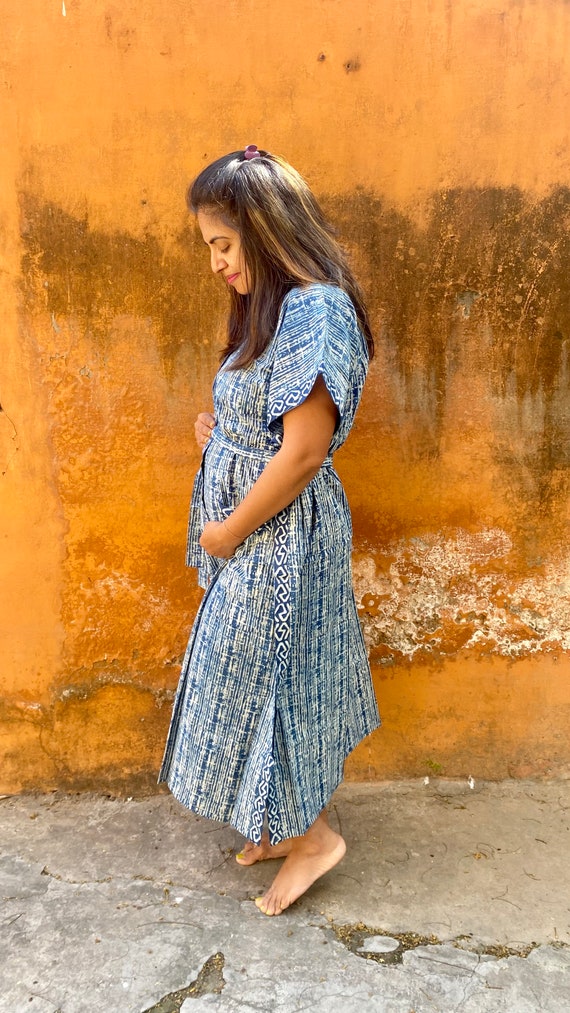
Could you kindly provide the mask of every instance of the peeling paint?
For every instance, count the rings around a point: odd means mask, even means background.
[[[354,574],[356,595],[367,643],[375,660],[382,664],[392,664],[398,657],[410,659],[419,653],[441,658],[471,649],[482,655],[499,655],[515,658],[543,652],[570,651],[570,556],[564,556],[556,563],[545,564],[536,576],[525,576],[510,572],[511,539],[503,530],[491,529],[474,534],[460,530],[452,536],[433,534],[393,543],[356,561]]]

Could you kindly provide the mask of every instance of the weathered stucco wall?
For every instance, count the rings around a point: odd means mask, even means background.
[[[291,1],[285,9],[266,0],[158,4],[31,0],[0,11],[2,75],[1,234],[2,373],[0,391],[1,577],[0,791],[58,786],[132,789],[155,780],[182,653],[199,596],[193,573],[182,566],[187,506],[198,455],[191,436],[194,414],[208,406],[224,301],[184,212],[184,186],[202,165],[224,151],[254,141],[286,156],[307,176],[343,233],[369,296],[379,344],[355,433],[337,461],[355,513],[355,583],[386,727],[355,752],[348,769],[354,777],[439,773],[493,777],[566,773],[570,768],[570,556],[568,548],[570,282],[570,157],[567,104],[570,81],[570,6],[562,0],[407,3],[400,0]]]

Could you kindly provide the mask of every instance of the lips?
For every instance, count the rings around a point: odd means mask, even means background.
[[[226,280],[229,285],[233,284],[235,280],[239,277],[239,272],[233,274],[226,277]]]

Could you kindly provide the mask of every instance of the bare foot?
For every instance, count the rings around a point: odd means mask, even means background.
[[[285,857],[289,854],[292,846],[292,839],[284,840],[275,845],[270,845],[268,834],[263,834],[261,842],[259,846],[248,840],[242,851],[236,855],[236,862],[243,866],[250,866],[260,861],[272,859],[277,859]]]
[[[322,813],[303,837],[292,839],[290,852],[275,879],[263,897],[257,898],[255,903],[264,914],[272,916],[280,914],[293,903],[320,877],[332,869],[344,857],[346,846],[343,838],[329,827],[326,813]]]

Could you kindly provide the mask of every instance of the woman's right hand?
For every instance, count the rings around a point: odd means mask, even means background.
[[[208,412],[198,414],[195,424],[195,436],[198,446],[202,449],[206,446],[216,423],[214,415]]]

